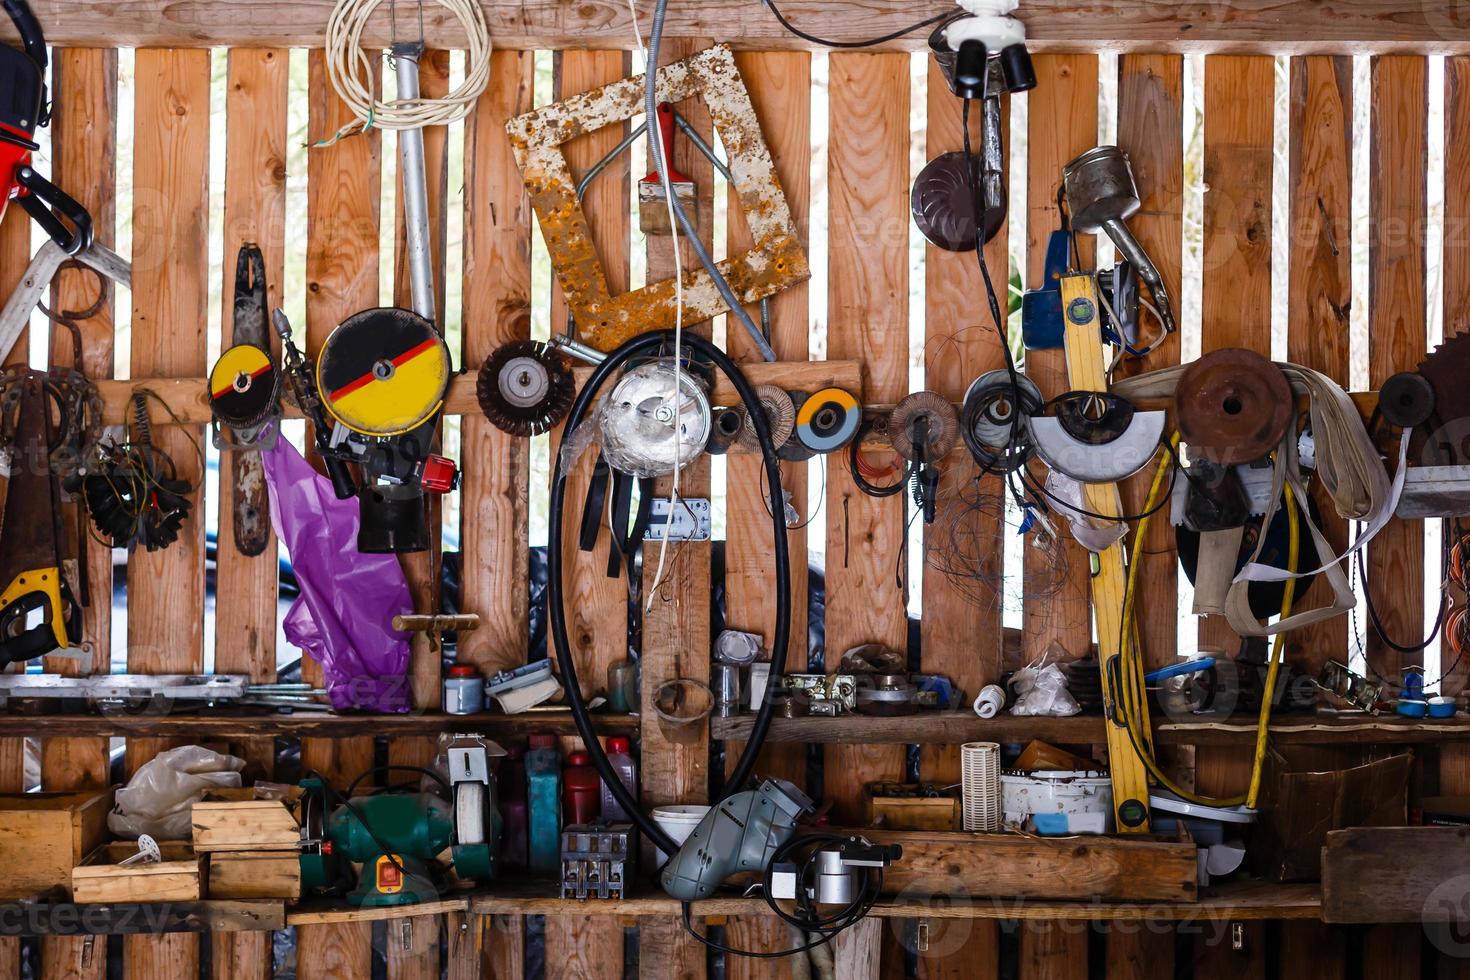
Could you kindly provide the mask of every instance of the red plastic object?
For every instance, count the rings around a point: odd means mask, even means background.
[[[420,480],[422,488],[427,492],[436,493],[448,493],[458,485],[459,473],[455,462],[443,456],[432,454],[425,459],[421,469]]]
[[[593,823],[600,814],[601,782],[596,770],[589,764],[590,758],[586,752],[575,752],[568,757],[568,764],[563,773],[564,826]]]

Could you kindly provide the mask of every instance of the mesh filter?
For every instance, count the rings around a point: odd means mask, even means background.
[[[1000,746],[994,742],[971,742],[961,745],[963,828],[968,831],[994,832],[999,830],[1001,825]]]

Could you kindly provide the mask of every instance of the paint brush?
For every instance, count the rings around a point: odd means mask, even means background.
[[[698,228],[697,199],[696,186],[692,179],[676,169],[673,160],[674,111],[669,103],[660,103],[657,109],[657,123],[670,190],[693,226]],[[664,193],[664,187],[656,167],[639,184],[639,220],[642,233],[651,236],[672,236],[678,230],[670,224],[678,220],[672,213]],[[657,149],[650,139],[650,153]]]

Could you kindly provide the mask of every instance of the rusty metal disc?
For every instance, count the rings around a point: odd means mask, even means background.
[[[1415,428],[1410,445],[1410,461],[1417,465],[1456,465],[1470,463],[1470,440],[1465,437],[1470,428],[1470,385],[1465,382],[1470,366],[1470,334],[1462,333],[1454,336],[1439,346],[1418,365],[1417,370],[1429,383],[1433,391],[1433,416],[1428,422]]]
[[[1276,365],[1255,352],[1235,347],[1211,352],[1188,365],[1180,379],[1175,396],[1176,420],[1182,438],[1191,448],[1213,462],[1224,464],[1248,463],[1263,458],[1276,448],[1294,417],[1294,403],[1288,379]]]

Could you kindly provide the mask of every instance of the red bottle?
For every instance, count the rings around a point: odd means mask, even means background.
[[[600,814],[601,783],[596,769],[589,764],[590,760],[587,752],[575,752],[570,755],[563,776],[564,826],[593,823]]]

